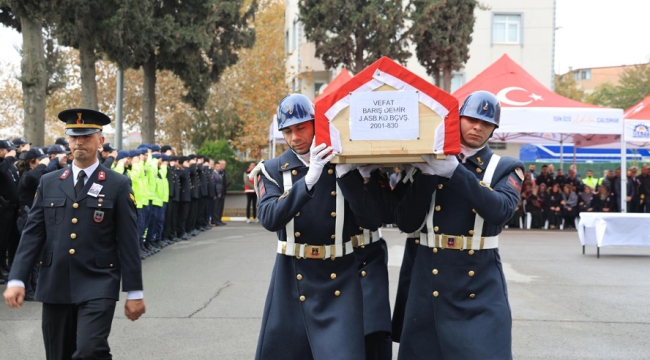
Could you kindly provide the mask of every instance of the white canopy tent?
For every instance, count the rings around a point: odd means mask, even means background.
[[[278,129],[277,119],[277,115],[274,115],[269,130],[269,154],[270,158],[276,157],[276,144],[286,144],[282,133]]]

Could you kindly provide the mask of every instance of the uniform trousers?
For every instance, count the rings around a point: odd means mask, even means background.
[[[151,241],[156,241],[160,239],[160,232],[157,233],[159,220],[164,217],[164,211],[162,207],[155,205],[150,205],[150,212],[148,224],[147,226],[146,241],[150,242]]]
[[[186,232],[190,233],[191,232],[196,229],[196,222],[198,211],[198,205],[199,199],[197,199],[193,198],[190,203],[189,214],[188,213],[187,220],[185,226]]]
[[[13,257],[15,254],[20,236],[16,226],[17,212],[14,206],[8,203],[6,203],[0,211],[0,267],[5,268],[13,262]],[[7,261],[7,253],[9,253],[9,261]]]
[[[208,197],[201,197],[199,200],[198,204],[198,208],[196,224],[195,228],[200,228],[204,227],[208,225],[206,219],[207,214],[209,205],[208,206],[209,201]]]
[[[42,320],[42,329],[46,355],[46,360],[107,360],[112,358],[107,340],[110,332],[117,300],[111,299],[95,299],[78,304],[53,304],[43,303]]]
[[[145,205],[141,208],[137,210],[137,220],[138,234],[138,238],[141,244],[144,242],[144,235],[150,220],[150,216],[151,210],[150,201],[147,201]]]
[[[181,237],[187,232],[185,227],[189,212],[191,202],[179,202],[178,205],[177,225],[176,229],[177,237]]]
[[[162,239],[166,239],[168,240],[172,239],[176,237],[175,235],[176,227],[175,225],[176,219],[175,220],[176,215],[174,212],[176,209],[178,203],[173,201],[169,201],[164,205],[165,211],[164,220],[162,234]]]
[[[217,200],[215,200],[215,203],[213,211],[213,215],[212,219],[213,223],[217,224],[222,221],[221,220],[223,216],[224,206],[225,202],[225,198],[222,194],[222,196],[217,198]]]

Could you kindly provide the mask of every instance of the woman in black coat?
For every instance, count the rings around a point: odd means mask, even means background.
[[[562,195],[560,191],[560,185],[556,182],[550,190],[547,197],[546,206],[546,219],[549,224],[549,228],[552,229],[558,228],[562,220],[562,205],[561,203],[562,199]]]

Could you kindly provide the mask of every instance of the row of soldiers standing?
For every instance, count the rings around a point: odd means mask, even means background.
[[[138,235],[141,247],[141,258],[144,259],[158,252],[164,247],[173,243],[189,239],[203,231],[209,230],[213,226],[226,225],[221,220],[223,213],[226,189],[225,182],[225,160],[215,161],[199,155],[174,156],[172,148],[168,145],[163,146],[146,144],[142,144],[135,150],[119,150],[115,159],[110,156],[103,160],[105,166],[107,161],[113,170],[127,176],[131,179],[138,211]]]

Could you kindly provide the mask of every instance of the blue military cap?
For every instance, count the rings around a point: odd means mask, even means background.
[[[32,159],[36,159],[40,160],[46,157],[47,157],[47,155],[41,148],[35,147],[33,148],[32,148],[28,151],[26,151],[24,156],[24,160],[28,161]]]
[[[160,152],[161,150],[161,149],[160,145],[154,144],[152,145],[151,146],[151,150],[154,152]]]
[[[0,149],[7,149],[8,151],[17,150],[17,148],[13,146],[13,143],[9,140],[0,140]]]
[[[118,161],[125,158],[130,157],[130,152],[127,150],[119,150],[117,156],[116,161]]]
[[[169,162],[171,160],[169,155],[163,154],[161,154],[161,157],[163,161]]]
[[[147,150],[151,148],[151,146],[150,145],[146,143],[143,143],[139,145],[137,149],[143,149]]]
[[[48,155],[59,154],[70,154],[70,151],[66,150],[66,149],[63,145],[57,144],[53,145],[51,145],[47,147],[47,151],[46,151]]]
[[[161,154],[153,154],[152,157],[156,159],[160,159],[161,158]]]
[[[130,150],[129,153],[128,157],[135,157],[140,155],[140,152],[141,151],[133,149],[135,150]]]
[[[103,126],[110,124],[110,119],[108,116],[101,112],[89,109],[82,109],[79,108],[75,109],[64,110],[58,114],[58,118],[62,121],[66,123],[65,128],[65,135],[78,136],[89,135],[103,130]]]

